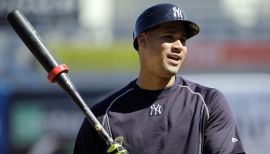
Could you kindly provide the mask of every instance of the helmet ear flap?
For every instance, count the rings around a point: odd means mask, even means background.
[[[133,43],[134,48],[138,51],[139,51],[139,46],[137,38],[136,37]]]

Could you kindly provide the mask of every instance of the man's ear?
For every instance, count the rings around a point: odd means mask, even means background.
[[[147,36],[146,33],[140,33],[137,38],[138,44],[139,47],[144,48],[146,47],[146,40]]]

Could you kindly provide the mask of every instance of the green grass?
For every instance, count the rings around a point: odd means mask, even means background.
[[[58,62],[67,64],[72,71],[130,71],[137,71],[139,66],[138,54],[133,48],[131,43],[123,43],[119,42],[121,43],[117,43],[110,45],[106,46],[102,46],[83,44],[73,44],[67,43],[50,45],[50,49],[53,55]]]

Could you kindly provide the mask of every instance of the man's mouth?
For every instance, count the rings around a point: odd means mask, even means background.
[[[181,58],[181,56],[177,54],[169,54],[168,53],[167,58],[172,60],[175,61],[179,61]]]

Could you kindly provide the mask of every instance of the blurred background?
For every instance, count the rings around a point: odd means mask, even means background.
[[[128,0],[0,0],[0,154],[71,154],[73,149],[76,136],[84,116],[59,87],[55,84],[49,84],[47,80],[47,73],[39,64],[6,21],[6,14],[15,9],[19,9],[31,22],[59,63],[66,63],[70,69],[70,77],[89,106],[93,105],[99,100],[128,83],[137,77],[138,69],[138,59],[137,54],[132,45],[132,33],[133,25],[138,14],[147,7],[162,2],[172,2],[182,7],[186,11],[188,18],[197,23],[201,30],[199,34],[188,41],[187,45],[189,49],[188,56],[180,73],[184,78],[218,89],[224,93],[229,102],[238,125],[246,151],[250,154],[266,153],[270,144],[270,50],[270,1],[264,0],[208,0],[168,1],[154,0],[150,1],[140,0],[133,1]]]

